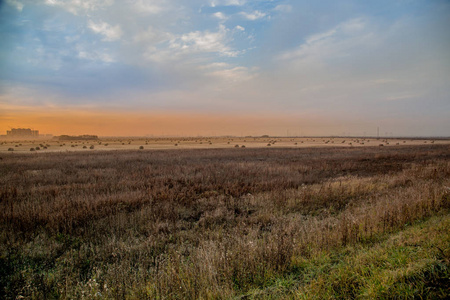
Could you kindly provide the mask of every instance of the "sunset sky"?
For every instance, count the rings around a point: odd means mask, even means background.
[[[97,134],[102,136],[153,135],[375,135],[379,126],[381,135],[406,136],[450,136],[450,0],[379,0],[375,1],[343,0],[308,1],[304,0],[80,0],[0,0],[0,135],[13,127],[31,127],[43,133],[64,134]]]

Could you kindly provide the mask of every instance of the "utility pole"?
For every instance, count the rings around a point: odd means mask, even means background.
[[[379,139],[379,127],[377,127],[377,139]]]

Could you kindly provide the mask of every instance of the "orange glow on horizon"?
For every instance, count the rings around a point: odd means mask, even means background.
[[[180,112],[176,113],[168,112],[122,112],[112,111],[106,112],[84,111],[40,111],[34,112],[30,111],[10,112],[0,118],[0,134],[6,134],[6,130],[12,127],[33,128],[43,134],[51,134],[56,135],[67,134],[71,135],[92,134],[103,136],[144,136],[148,135],[159,136],[194,136],[201,135],[205,136],[224,135],[285,135],[290,130],[290,135],[319,134],[326,134],[323,130],[324,122],[318,122],[317,118],[300,118],[283,115],[264,115],[260,114],[250,115],[223,114],[213,113],[192,113]]]

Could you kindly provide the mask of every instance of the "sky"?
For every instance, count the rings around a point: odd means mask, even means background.
[[[178,135],[182,136],[213,135],[376,135],[378,127],[382,136],[450,136],[450,0],[379,0],[375,1],[341,0],[306,1],[302,0],[0,0],[0,135],[11,128],[28,127],[52,134],[97,134],[103,136]]]

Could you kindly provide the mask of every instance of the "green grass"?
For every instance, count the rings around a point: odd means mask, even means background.
[[[397,299],[444,299],[450,295],[449,265],[450,253],[450,214],[444,214],[414,225],[390,235],[386,235],[379,241],[372,244],[357,244],[332,251],[323,251],[309,258],[295,257],[292,262],[292,271],[282,278],[275,279],[270,285],[262,289],[254,290],[237,298],[256,299]]]

